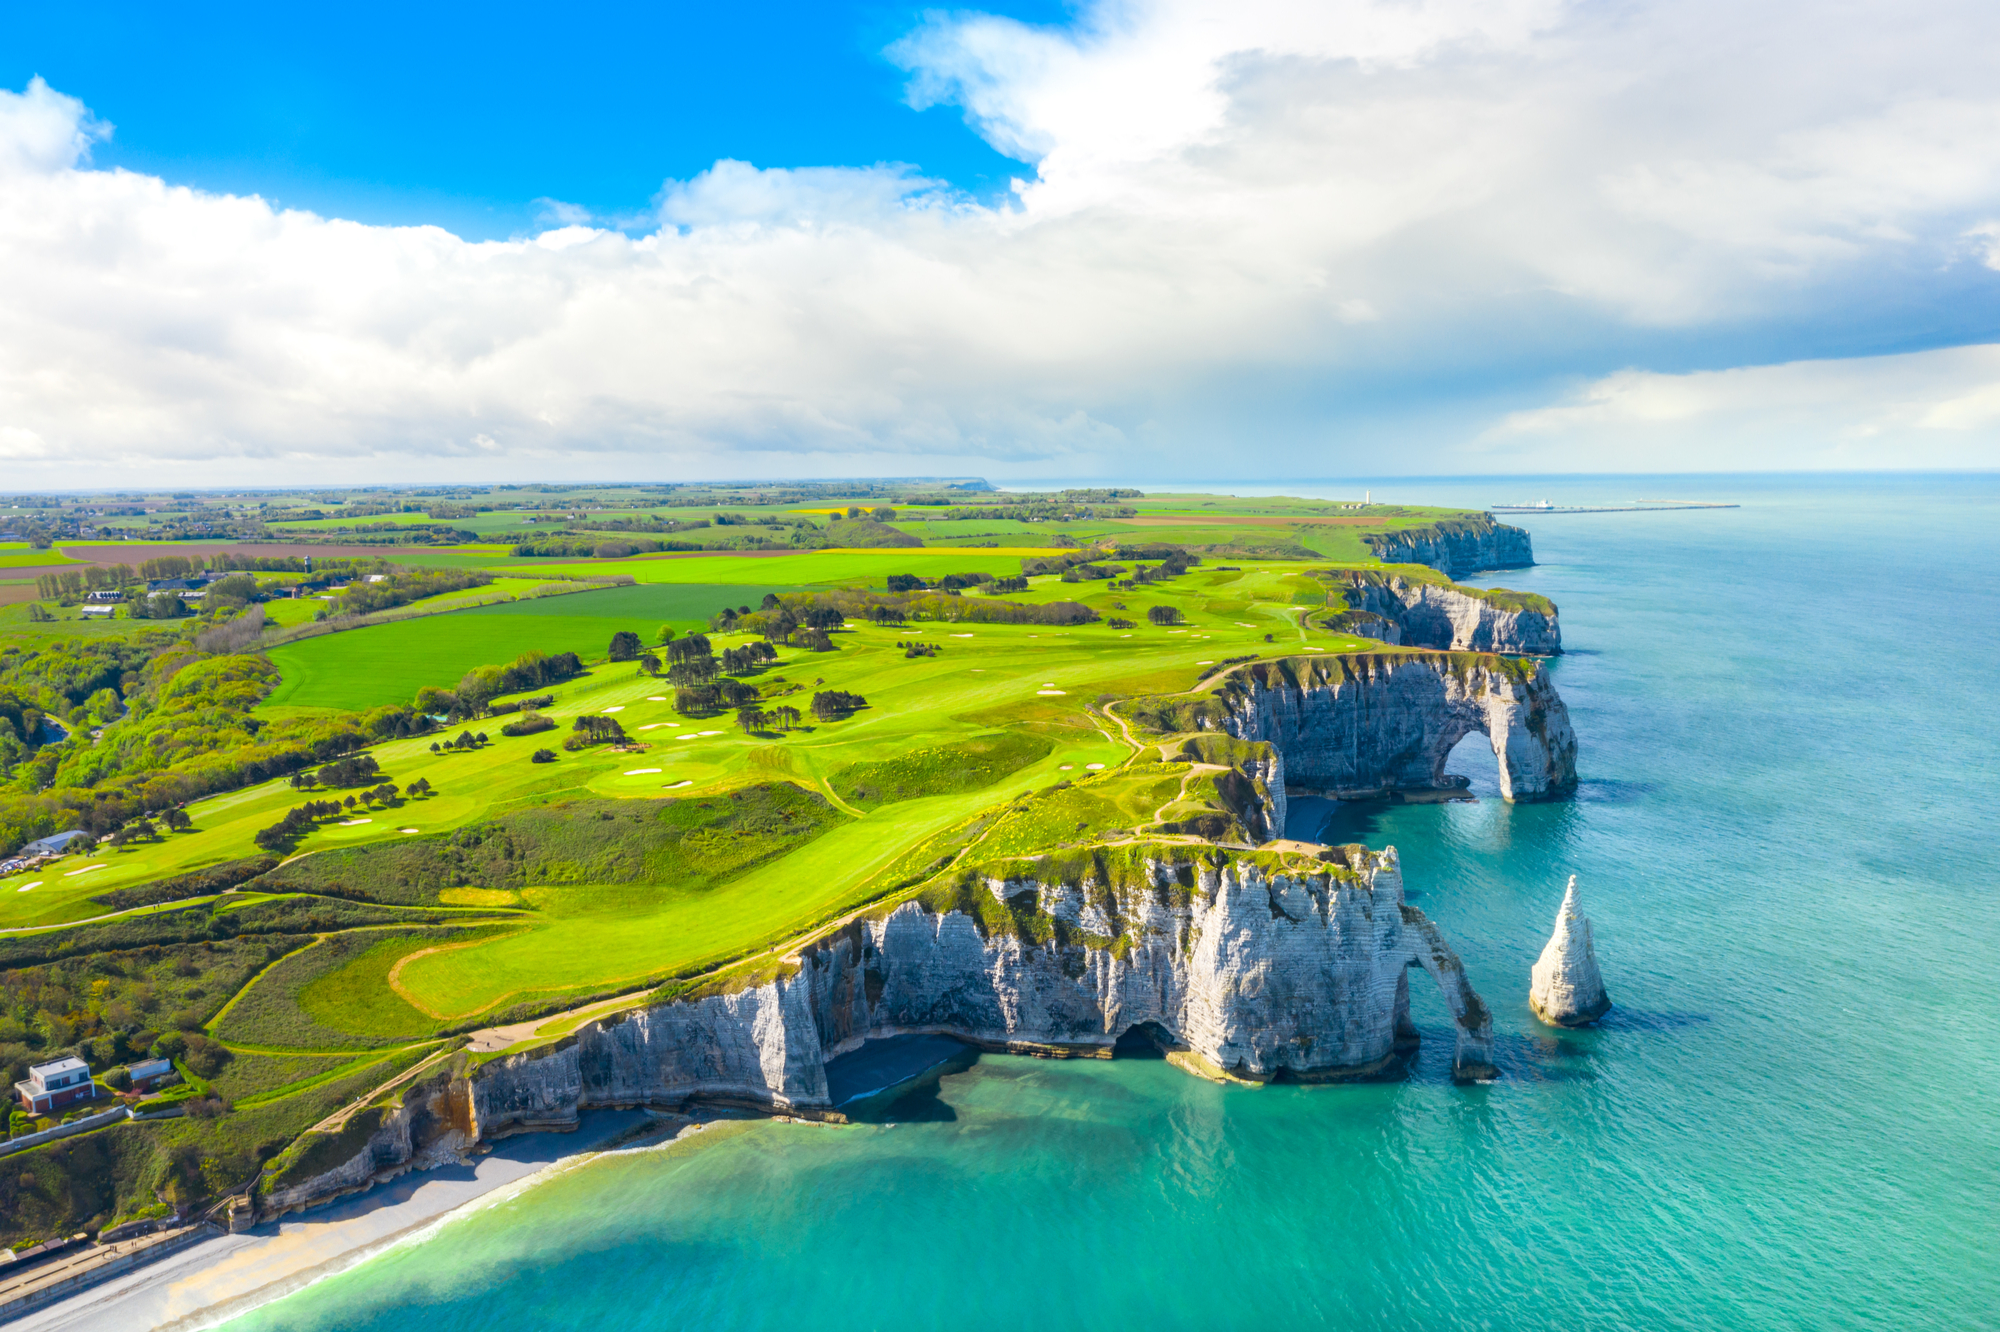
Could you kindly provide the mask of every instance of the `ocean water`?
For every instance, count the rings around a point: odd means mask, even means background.
[[[899,1122],[838,1128],[756,1122],[715,1129],[686,1145],[599,1158],[229,1324],[232,1329],[981,1329],[1299,1325],[1369,1328],[1975,1328],[2000,1326],[2000,744],[2000,479],[1964,477],[1463,483],[1396,486],[1398,500],[1608,500],[1655,494],[1742,499],[1741,510],[1528,518],[1541,565],[1488,579],[1555,598],[1571,652],[1554,669],[1581,742],[1582,786],[1574,802],[1513,808],[1493,798],[1491,752],[1454,755],[1488,799],[1444,806],[1341,808],[1331,835],[1399,847],[1413,899],[1443,926],[1496,1015],[1498,1082],[1454,1087],[1444,1007],[1419,974],[1411,987],[1425,1046],[1405,1080],[1364,1086],[1220,1088],[1150,1060],[1056,1063],[991,1056],[902,1108]],[[1537,1024],[1524,996],[1568,874],[1577,873],[1616,1010],[1599,1028],[1564,1033]]]

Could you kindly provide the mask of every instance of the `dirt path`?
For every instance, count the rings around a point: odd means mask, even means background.
[[[456,1053],[456,1046],[448,1045],[404,1072],[361,1095],[344,1107],[311,1127],[307,1132],[338,1133],[359,1109],[383,1094],[411,1080],[441,1060]]]

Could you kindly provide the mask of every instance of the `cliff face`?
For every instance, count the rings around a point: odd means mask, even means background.
[[[1555,798],[1575,789],[1576,742],[1565,707],[1542,665],[1469,654],[1409,654],[1379,653],[1253,663],[1236,671],[1217,693],[1225,728],[1238,739],[1267,741],[1282,754],[1286,779],[1294,788],[1350,798],[1396,791],[1447,791],[1463,788],[1466,779],[1447,777],[1443,768],[1453,746],[1475,730],[1488,736],[1498,761],[1500,791],[1510,802]]]
[[[1478,571],[1529,566],[1534,563],[1530,535],[1525,530],[1497,522],[1490,515],[1482,514],[1462,519],[1446,520],[1427,526],[1364,536],[1376,557],[1387,563],[1427,564],[1454,579]]]
[[[1345,573],[1340,589],[1345,594],[1349,610],[1326,621],[1330,627],[1347,629],[1397,645],[1447,650],[1558,656],[1562,650],[1556,607],[1544,598],[1504,592],[1492,592],[1367,571]]]
[[[1448,944],[1423,914],[1405,903],[1395,852],[1335,851],[1351,864],[1212,852],[1187,860],[1102,861],[1074,877],[1038,878],[1035,861],[1009,862],[1023,877],[972,878],[956,886],[964,907],[912,902],[845,927],[801,950],[793,972],[735,992],[661,1005],[584,1027],[566,1045],[489,1063],[469,1085],[478,1135],[573,1122],[579,1108],[674,1103],[689,1097],[805,1112],[830,1109],[824,1062],[870,1038],[909,1033],[944,1033],[989,1049],[1105,1055],[1126,1031],[1141,1025],[1166,1043],[1177,1062],[1199,1073],[1255,1081],[1336,1079],[1380,1072],[1413,1043],[1406,969],[1419,966],[1438,982],[1457,1029],[1454,1069],[1462,1077],[1490,1077],[1491,1019]]]

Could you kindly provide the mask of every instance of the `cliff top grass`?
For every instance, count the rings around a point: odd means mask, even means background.
[[[1315,501],[1160,495],[1135,504],[1136,516],[1094,526],[995,519],[897,522],[920,536],[1010,545],[495,563],[545,576],[630,574],[636,585],[377,625],[291,643],[271,655],[283,680],[263,712],[410,704],[415,692],[531,650],[577,652],[585,673],[541,691],[556,730],[510,739],[500,716],[368,747],[384,781],[433,791],[322,819],[291,848],[267,858],[253,837],[315,794],[272,779],[187,805],[192,826],[0,878],[0,968],[50,970],[108,1031],[122,981],[94,999],[88,976],[153,974],[183,951],[216,948],[190,1023],[242,1060],[216,1084],[246,1106],[203,1129],[218,1188],[236,1151],[276,1151],[291,1137],[233,1144],[232,1129],[316,1123],[329,1091],[380,1083],[357,1067],[424,1040],[566,1012],[610,996],[700,994],[780,974],[795,942],[857,912],[966,901],[988,926],[1041,931],[982,885],[996,871],[1124,884],[1149,856],[1176,866],[1166,893],[1188,890],[1197,865],[1233,857],[1278,873],[1341,874],[1341,865],[1295,849],[1231,850],[1212,843],[1243,839],[1244,777],[1262,750],[1210,732],[1164,753],[1143,731],[1154,708],[1201,710],[1253,673],[1306,679],[1419,656],[1310,622],[1326,605],[1328,560],[1376,570],[1360,535],[1434,523],[1437,512],[1344,509]],[[838,593],[858,610],[821,653],[787,645],[741,677],[772,706],[791,704],[803,715],[791,729],[743,730],[731,714],[683,715],[667,682],[607,656],[611,634],[630,630],[655,652],[661,627],[707,632],[717,653],[762,639],[706,626],[721,608],[759,607],[765,594]],[[1013,592],[885,597],[889,574],[1018,576],[1025,561],[1052,561]],[[1111,553],[1165,542],[1292,555],[1218,554],[1168,577],[1158,557]],[[1080,623],[991,623],[992,607],[1081,606]],[[562,747],[582,716],[616,718],[630,744]],[[827,690],[861,696],[866,704],[828,721],[813,718],[810,699]],[[866,604],[918,607],[944,617],[875,625],[859,615]],[[485,745],[431,752],[461,729],[486,732]],[[1055,573],[1094,540],[1091,573]],[[310,1165],[304,1148],[276,1165],[282,1179]],[[1519,671],[1501,658],[1464,660]]]

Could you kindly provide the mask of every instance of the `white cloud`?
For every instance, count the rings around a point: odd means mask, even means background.
[[[1827,455],[1892,464],[1916,445],[1994,461],[1991,389],[1962,365],[1920,393],[1900,357],[1815,373],[1786,366],[1709,376],[1604,375],[1619,364],[1795,360],[1899,337],[1934,343],[1991,327],[2000,295],[2000,101],[1986,55],[2000,38],[2000,11],[1961,0],[1847,9],[1702,0],[1609,7],[1553,0],[1340,0],[1307,4],[1102,0],[1059,29],[966,13],[932,17],[896,47],[917,104],[954,101],[992,142],[1035,160],[1004,204],[984,207],[900,164],[769,170],[730,160],[663,188],[646,223],[614,231],[581,206],[543,199],[545,231],[509,242],[469,243],[434,227],[365,227],[89,166],[88,148],[110,130],[38,81],[0,107],[0,456],[27,482],[435,476],[472,457],[487,476],[983,471],[995,474],[1211,473],[1219,455],[1260,475],[1525,464],[1595,430],[1595,463],[1686,422],[1759,419],[1730,456],[1740,466]],[[1582,379],[1585,395],[1487,427],[1500,413]]]
[[[1861,467],[1984,468],[2000,461],[2000,345],[1977,345],[1892,356],[1804,362],[1680,374],[1625,370],[1584,385],[1559,404],[1510,413],[1481,437],[1485,450],[1521,470],[1670,470],[1833,469]]]

